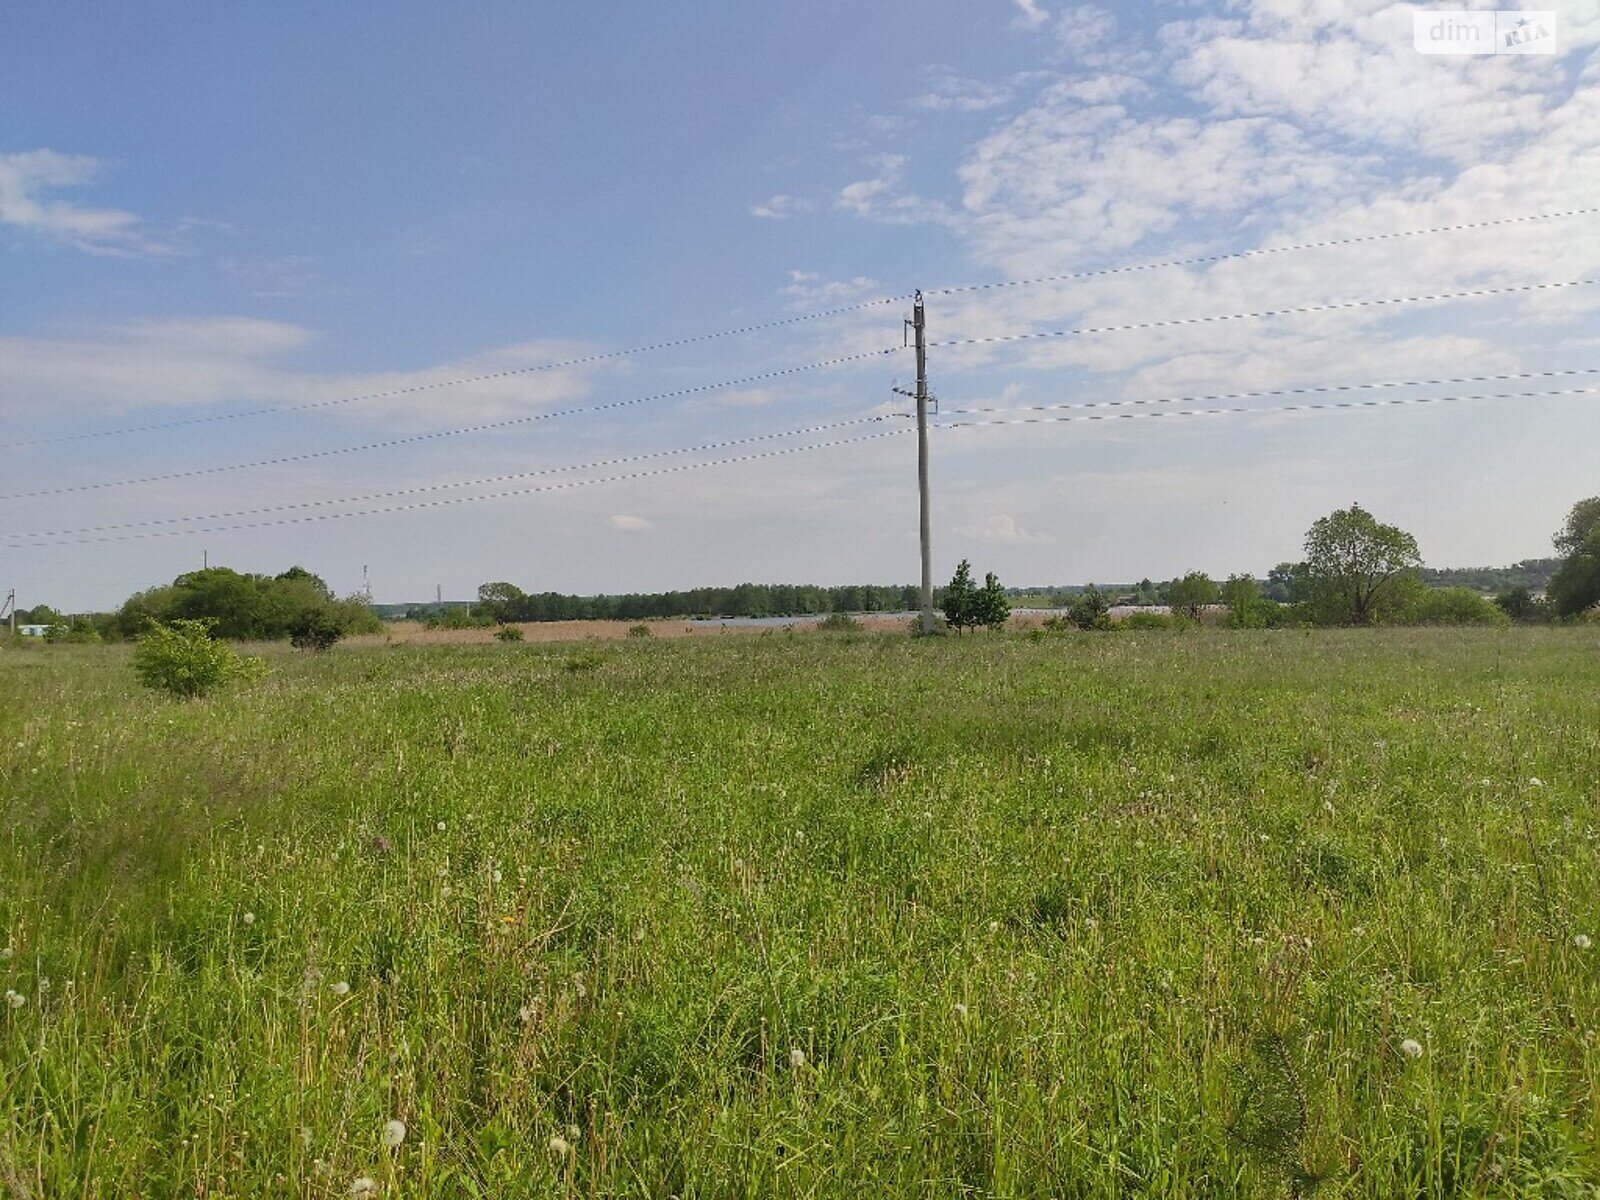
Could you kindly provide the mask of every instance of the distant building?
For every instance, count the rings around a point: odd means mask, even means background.
[[[45,637],[52,626],[45,624],[24,624],[17,626],[17,631],[21,636],[30,637]]]

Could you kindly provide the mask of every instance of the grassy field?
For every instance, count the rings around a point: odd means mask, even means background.
[[[121,647],[2,651],[0,906],[0,1193],[22,1198],[350,1196],[514,1197],[955,1196],[1593,1196],[1600,1173],[1600,632],[1592,630],[987,635],[920,642],[897,636],[791,634],[608,644],[344,648],[318,658],[269,649],[269,678],[187,704],[138,690]]]

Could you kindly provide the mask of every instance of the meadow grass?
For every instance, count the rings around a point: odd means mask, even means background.
[[[383,1197],[1593,1196],[1600,1172],[1600,874],[1600,633],[1572,630],[1093,634],[948,638],[798,634],[581,646],[367,647],[311,656],[269,649],[269,677],[186,703],[139,689],[123,647],[54,647],[0,653],[0,954],[0,1192],[17,1197],[346,1196],[364,1179]],[[408,1127],[398,1148],[382,1142],[391,1119]]]

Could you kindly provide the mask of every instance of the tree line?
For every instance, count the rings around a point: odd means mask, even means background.
[[[743,583],[732,587],[712,587],[658,593],[582,596],[554,592],[528,593],[510,582],[501,581],[483,584],[478,590],[478,600],[464,620],[499,623],[600,619],[628,620],[702,616],[758,617],[906,611],[921,604],[917,586],[848,585],[832,587],[801,585]],[[446,615],[440,622],[452,623]]]

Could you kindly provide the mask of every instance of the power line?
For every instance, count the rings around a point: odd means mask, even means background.
[[[1103,421],[1177,417],[1198,417],[1243,414],[1258,414],[1388,408],[1401,406],[1576,395],[1600,392],[1600,386],[1581,388],[1511,393],[1396,398],[1270,406],[1199,409],[1173,409],[1154,411],[1099,413],[1081,416],[1047,416],[985,419],[954,422],[937,427],[946,430],[994,426],[1048,424],[1081,421]]]
[[[382,399],[584,365],[750,333],[831,317],[898,302],[903,297],[888,297],[715,332],[658,342],[625,349],[552,362],[374,392],[291,405],[271,406],[149,424],[61,435],[45,438],[0,443],[0,449],[13,449],[154,431],[260,416],[310,411],[378,399]]]
[[[732,380],[700,385],[597,405],[549,411],[500,421],[406,436],[351,446],[135,478],[0,495],[0,501],[26,499],[87,492],[157,482],[163,482],[323,459],[342,455],[414,444],[467,434],[510,428],[559,417],[615,410],[651,402],[715,391],[901,352],[903,347],[890,348],[837,357],[813,363],[773,370]]]
[[[909,425],[859,435],[800,446],[787,447],[711,460],[601,477],[534,486],[474,496],[450,497],[399,505],[288,517],[269,520],[182,530],[162,530],[28,544],[2,543],[0,549],[23,550],[69,545],[93,544],[246,530],[419,510],[490,500],[517,497],[676,474],[697,470],[771,459],[784,456],[862,443],[911,432]]]
[[[929,345],[940,347],[1004,343],[1047,338],[1145,330],[1160,328],[1376,307],[1532,292],[1552,289],[1595,285],[1600,279],[1573,280],[1435,293],[1415,296],[1379,298],[1226,314],[1220,314],[1115,325],[993,335],[935,342]]]
[[[1079,271],[1053,275],[929,289],[930,294],[951,295],[980,291],[1030,286],[1161,269],[1191,266],[1307,250],[1340,247],[1449,232],[1454,232],[1569,218],[1600,213],[1600,207],[1586,207],[1557,212],[1487,220],[1376,234],[1364,235],[1179,259]]]
[[[358,495],[188,516],[144,520],[97,526],[29,532],[10,531],[4,536],[15,539],[49,538],[224,519],[335,506],[499,483],[528,478],[592,470],[771,441],[875,423],[890,419],[897,414],[879,414],[799,428],[722,440],[689,447],[667,449],[578,464],[569,464],[466,480],[382,491]]]
[[[1452,385],[1456,384],[1567,377],[1600,374],[1600,367],[1428,379],[1399,380],[1308,386],[1227,393],[1126,399],[1077,403],[944,409],[943,416],[1018,412],[1036,412],[1209,402],[1244,399],[1410,387]]]

